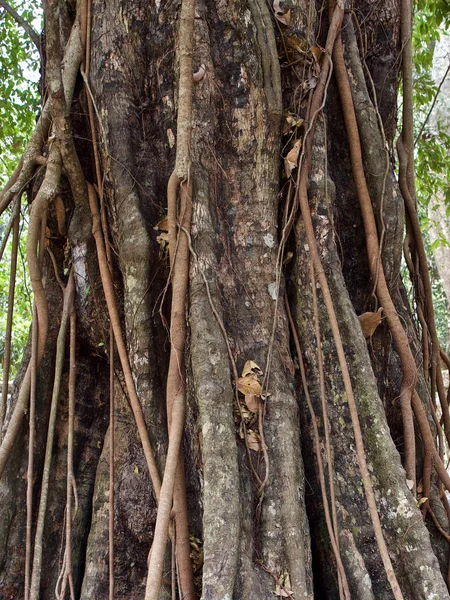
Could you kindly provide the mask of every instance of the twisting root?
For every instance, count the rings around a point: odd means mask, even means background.
[[[333,459],[331,450],[330,429],[326,397],[325,383],[324,364],[320,331],[320,324],[318,303],[314,267],[310,260],[310,277],[313,300],[314,324],[316,341],[321,401],[326,454],[328,465],[328,481],[330,493],[330,498],[333,529],[337,551],[340,557],[338,521],[336,507],[334,480]],[[345,575],[338,568],[340,595],[347,595],[346,584]]]
[[[31,373],[31,383],[29,407],[29,438],[28,455],[27,478],[26,507],[26,542],[25,559],[24,596],[25,600],[29,600],[30,583],[31,575],[32,543],[33,515],[33,494],[34,472],[34,454],[35,432],[36,380],[36,370],[37,342],[38,335],[37,326],[37,317],[35,305],[33,307],[32,330],[31,334],[32,338],[30,365]]]
[[[338,35],[334,48],[333,56],[337,81],[349,143],[353,175],[361,209],[365,231],[368,257],[372,280],[377,282],[376,290],[379,302],[383,309],[401,361],[403,374],[400,392],[400,402],[403,421],[403,429],[405,449],[405,469],[407,479],[413,482],[412,488],[415,489],[415,449],[414,426],[411,407],[411,397],[416,384],[417,372],[415,361],[410,348],[408,339],[391,298],[386,280],[382,263],[378,258],[380,250],[376,224],[371,201],[364,173],[359,135],[354,107],[343,54],[341,36]]]
[[[43,356],[48,329],[48,312],[46,296],[41,277],[41,268],[37,255],[37,251],[42,219],[49,202],[57,193],[61,172],[61,157],[55,141],[50,150],[45,178],[37,195],[33,202],[30,217],[27,245],[27,258],[31,281],[35,298],[39,327],[37,353],[37,369]],[[31,365],[29,365],[20,388],[16,404],[0,448],[0,479],[2,475],[21,425],[26,409],[29,398],[31,379]]]
[[[314,442],[314,447],[319,473],[319,480],[327,528],[334,556],[336,561],[339,579],[342,587],[345,600],[351,600],[349,588],[339,549],[338,538],[337,519],[333,524],[330,515],[329,503],[326,491],[326,485],[323,462],[320,445],[320,439],[315,411],[310,398],[309,389],[299,339],[292,316],[288,300],[286,296],[285,301],[285,307],[294,342],[299,363],[303,389],[310,414],[311,422],[313,428]],[[329,474],[330,489],[332,483],[331,462],[329,464]],[[334,514],[336,509],[332,507]],[[333,514],[333,521],[336,519]],[[331,501],[334,502],[333,496]]]
[[[308,178],[312,141],[312,135],[305,139],[305,158],[298,176],[298,196],[306,234],[316,275],[321,287],[326,308],[329,318],[345,388],[355,439],[356,453],[370,515],[377,543],[387,576],[396,600],[403,600],[403,596],[398,583],[389,555],[384,538],[370,475],[367,464],[358,413],[348,368],[332,299],[327,280],[318,251],[308,200]],[[344,6],[342,0],[338,0],[332,15],[326,43],[326,52],[330,55],[343,18]],[[329,68],[328,62],[323,68],[312,98],[310,113],[314,115],[321,104]]]
[[[426,312],[424,333],[428,327],[431,337],[431,380],[432,388],[437,387],[438,395],[441,405],[444,424],[444,431],[448,442],[450,445],[450,413],[443,383],[440,365],[441,351],[436,329],[431,284],[426,254],[415,202],[409,187],[407,177],[407,172],[408,159],[401,135],[397,142],[397,149],[399,160],[399,185],[409,219],[411,231],[414,238],[414,247],[417,254],[419,266],[419,275],[425,295],[425,308]]]
[[[166,398],[169,427],[169,445],[154,535],[154,540],[149,561],[145,600],[158,600],[161,586],[164,556],[169,528],[170,515],[173,501],[176,528],[175,539],[181,597],[187,600],[194,600],[195,594],[190,553],[189,534],[183,456],[181,450],[185,413],[186,395],[184,369],[184,351],[186,335],[185,307],[189,272],[189,237],[182,230],[190,231],[192,207],[192,183],[190,179],[190,150],[192,123],[193,81],[193,64],[192,60],[194,40],[195,0],[182,0],[180,20],[179,47],[180,76],[178,94],[177,139],[175,168],[169,180],[167,190],[168,202],[169,246],[172,277],[172,298],[170,332],[171,344],[169,367],[167,381]],[[180,212],[177,211],[177,191],[180,195]]]
[[[52,456],[53,445],[61,380],[64,363],[64,356],[67,330],[71,314],[74,307],[75,286],[72,268],[64,294],[62,319],[57,341],[54,382],[50,412],[43,472],[41,487],[41,491],[37,521],[35,538],[33,564],[30,589],[30,600],[38,600],[42,566],[43,534],[45,521]]]
[[[88,184],[88,191],[90,207],[93,223],[92,232],[95,240],[102,283],[111,323],[123,372],[132,410],[142,445],[153,486],[156,499],[159,499],[161,484],[159,473],[149,437],[141,405],[135,387],[127,351],[122,333],[120,320],[111,275],[107,262],[105,246],[101,226],[96,192],[92,185]]]
[[[72,571],[72,522],[73,518],[72,501],[72,497],[75,486],[75,480],[73,468],[74,424],[75,412],[75,393],[76,371],[76,313],[73,309],[70,315],[70,332],[69,353],[70,357],[68,393],[68,423],[67,454],[67,471],[66,494],[66,513],[65,520],[66,530],[65,541],[64,564],[62,575],[61,591],[55,594],[59,600],[64,600],[65,598],[67,584],[69,584],[70,596],[71,600],[75,600]]]
[[[2,391],[0,406],[0,444],[2,439],[2,431],[6,409],[9,383],[9,379],[11,352],[12,330],[13,320],[14,298],[17,263],[19,240],[20,214],[20,199],[17,199],[13,212],[13,235],[10,270],[7,316],[4,346],[3,368]]]
[[[91,134],[97,184],[100,199],[102,228],[106,249],[107,261],[112,280],[113,276],[111,264],[111,250],[108,241],[108,231],[103,199],[103,184],[94,115],[94,100],[89,85],[91,41],[91,0],[84,0],[81,6],[81,29],[85,37],[85,71],[81,70],[85,85]],[[109,600],[113,600],[115,584],[114,575],[114,493],[115,477],[114,454],[115,435],[114,377],[114,333],[110,322],[109,333],[109,384],[110,388],[109,433],[109,499],[108,532]],[[99,123],[101,123],[98,113]]]
[[[9,239],[10,234],[14,224],[14,219],[15,209],[13,209],[13,214],[12,214],[8,223],[4,231],[3,237],[0,248],[0,261],[1,261]],[[20,201],[17,197],[16,202]]]
[[[29,429],[28,452],[27,479],[26,510],[26,540],[25,563],[25,600],[29,600],[31,572],[32,546],[33,512],[34,459],[35,430],[36,392],[37,366],[38,330],[38,324],[36,306],[33,302],[32,338],[32,342],[30,364],[31,374],[30,378],[31,382],[30,396],[29,401]],[[39,251],[39,260],[42,268],[44,253],[47,219],[45,215],[42,221]]]
[[[109,440],[110,445],[109,452],[109,516],[108,530],[109,558],[109,600],[113,600],[115,584],[114,577],[114,511],[115,481],[115,466],[114,462],[115,448],[115,414],[114,391],[114,337],[112,327],[110,324],[109,336],[110,340],[109,355],[110,371],[109,375],[110,397],[109,430],[110,439]]]
[[[169,426],[169,444],[156,524],[147,580],[146,600],[157,600],[162,579],[163,564],[173,498],[175,516],[177,557],[179,565],[181,593],[192,600],[195,596],[192,579],[192,569],[190,560],[181,562],[180,551],[184,540],[184,553],[189,557],[189,535],[185,491],[184,468],[180,454],[185,412],[185,398],[184,351],[186,332],[185,306],[188,282],[189,252],[189,239],[187,235],[177,236],[177,191],[180,187],[180,203],[181,227],[189,232],[192,210],[192,185],[180,182],[178,175],[174,172],[169,179],[168,192],[169,246],[171,253],[172,281],[172,298],[170,331],[171,347],[167,386],[167,407]]]

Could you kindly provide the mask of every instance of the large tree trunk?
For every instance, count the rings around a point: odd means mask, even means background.
[[[205,600],[268,600],[276,595],[299,598],[344,598],[325,516],[324,497],[331,494],[329,476],[334,481],[336,541],[352,599],[393,599],[367,505],[342,371],[319,279],[311,279],[311,249],[302,214],[297,211],[290,239],[285,240],[287,201],[298,171],[287,181],[282,158],[305,131],[285,118],[306,119],[309,102],[329,56],[319,50],[325,43],[328,16],[300,0],[278,22],[266,0],[227,2],[195,1],[193,110],[190,152],[193,214],[189,242],[189,286],[185,316],[188,326],[185,360],[187,407],[182,451],[191,537],[193,564],[196,593]],[[164,473],[168,442],[165,394],[171,340],[169,336],[170,306],[169,259],[156,230],[167,211],[166,187],[175,163],[178,112],[180,7],[175,3],[93,0],[91,10],[89,90],[78,76],[70,116],[75,144],[86,182],[102,187],[114,285],[133,378],[160,473]],[[371,277],[339,96],[331,79],[324,108],[315,126],[308,194],[319,254],[332,296],[358,412],[367,462],[388,553],[405,599],[447,599],[447,544],[431,524],[431,538],[402,469],[403,433],[399,403],[402,369],[387,326],[383,323],[366,343],[356,315],[373,309]],[[79,501],[72,528],[74,597],[87,600],[109,598],[108,539],[110,445],[111,431],[108,422],[109,324],[97,259],[85,182],[79,194],[67,164],[60,185],[68,226],[67,247],[52,204],[49,211],[50,240],[62,275],[70,253],[75,275],[78,324],[74,471]],[[346,17],[342,36],[372,202],[380,230],[385,229],[382,260],[390,291],[420,365],[421,346],[399,274],[405,212],[386,148],[392,147],[395,125],[400,16],[398,4],[387,0],[374,12],[363,0],[354,7],[376,52],[368,56],[365,74],[351,19]],[[130,405],[132,399],[116,355],[115,363],[114,597],[143,599],[158,507]],[[26,417],[0,482],[0,599],[24,597],[27,430]],[[67,383],[64,377],[53,452],[52,481],[46,515],[40,599],[53,598],[63,556],[67,441]],[[36,519],[52,383],[53,353],[62,302],[50,259],[44,263],[51,326],[39,375],[33,515]],[[235,382],[247,361],[254,361],[264,395],[247,400],[259,405],[260,418],[251,415]],[[60,39],[64,48],[74,16],[64,2],[59,7]],[[91,119],[96,127],[102,181],[97,181],[87,106],[92,96]],[[171,598],[170,579],[175,575],[168,546],[160,598]],[[322,494],[314,434],[317,424],[327,484]],[[448,526],[434,483],[429,497],[444,529]],[[74,34],[83,42],[84,2],[78,2]],[[424,373],[416,384],[432,427]],[[303,358],[298,356],[284,301],[288,301]],[[303,359],[314,418],[309,410],[299,366]],[[417,479],[422,477],[423,451],[417,431]],[[327,420],[332,462],[324,446]]]

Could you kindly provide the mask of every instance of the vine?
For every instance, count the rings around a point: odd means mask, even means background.
[[[25,580],[25,600],[38,600],[42,569],[43,534],[47,508],[54,438],[68,331],[70,327],[64,556],[56,588],[56,598],[75,598],[72,551],[72,526],[78,503],[74,469],[74,444],[76,357],[75,281],[71,266],[64,285],[55,256],[49,251],[56,278],[63,291],[62,311],[55,358],[56,363],[34,544],[32,540],[33,518],[34,447],[36,438],[36,377],[43,358],[49,330],[47,293],[43,280],[47,211],[53,201],[59,214],[58,230],[66,235],[60,183],[66,176],[77,208],[88,200],[102,286],[110,320],[109,349],[109,501],[110,505],[108,531],[109,599],[114,598],[114,523],[115,459],[114,353],[117,348],[127,392],[157,502],[157,513],[153,544],[149,554],[145,600],[159,600],[167,540],[171,540],[171,598],[196,599],[191,562],[182,440],[186,409],[186,307],[190,256],[197,260],[191,237],[193,181],[191,159],[193,84],[205,75],[205,67],[194,73],[192,57],[194,46],[195,0],[182,0],[179,28],[179,68],[176,162],[167,187],[168,223],[172,302],[170,310],[170,356],[166,389],[167,425],[169,439],[164,474],[161,480],[133,375],[114,286],[112,264],[96,125],[102,126],[89,85],[91,38],[91,1],[77,2],[77,14],[64,56],[59,41],[58,0],[47,0],[47,79],[50,93],[24,156],[0,195],[0,213],[13,206],[5,240],[12,230],[13,238],[2,398],[0,408],[0,471],[2,475],[29,406]],[[416,391],[418,371],[406,332],[392,300],[382,262],[384,229],[383,204],[388,168],[386,163],[380,211],[382,229],[380,241],[363,164],[362,148],[340,32],[344,18],[344,1],[330,2],[330,24],[312,92],[296,89],[302,103],[306,98],[308,105],[301,151],[297,148],[295,179],[290,172],[276,265],[276,301],[261,395],[268,390],[286,248],[298,218],[303,220],[308,246],[318,371],[328,473],[327,482],[315,411],[312,403],[299,338],[287,299],[285,307],[300,368],[301,379],[313,430],[313,441],[326,524],[337,569],[340,599],[349,600],[351,595],[341,553],[334,476],[316,283],[320,285],[342,374],[356,446],[356,454],[366,500],[381,559],[395,599],[403,598],[386,544],[365,453],[361,425],[334,304],[318,248],[308,197],[308,185],[315,128],[323,109],[332,72],[336,75],[350,150],[352,170],[363,219],[374,297],[382,307],[400,359],[402,372],[400,399],[405,447],[405,468],[408,487],[416,494],[416,466],[415,417],[425,451],[423,474],[424,513],[428,513],[443,537],[450,541],[428,502],[432,473],[435,469],[441,486],[450,491],[450,478],[444,466],[442,432],[434,402],[435,390],[440,400],[446,437],[450,444],[450,413],[439,364],[441,358],[450,365],[438,342],[433,309],[431,284],[415,201],[412,122],[411,9],[409,0],[402,1],[403,84],[404,90],[403,132],[398,144],[400,190],[407,210],[406,259],[415,285],[423,337],[424,374],[430,384],[430,409],[440,442],[437,450],[424,406]],[[39,165],[46,172],[31,206],[27,246],[27,260],[34,297],[31,357],[3,438],[8,386],[14,289],[19,242],[20,200]],[[95,164],[95,185],[85,179],[73,142],[68,115],[79,70],[84,81]],[[269,456],[264,437],[264,406],[257,412],[261,449],[257,467],[251,457],[247,436],[243,435],[258,498],[257,515],[269,480]],[[261,55],[270,119],[277,120],[281,86],[269,56]],[[224,336],[232,368],[238,407],[237,369],[224,324],[214,306],[205,273],[198,264],[213,313]],[[265,12],[257,24],[257,37],[262,46],[271,22]],[[288,598],[292,593],[268,567],[260,563]],[[304,87],[306,67],[304,61],[302,77],[293,69],[300,88]],[[259,2],[250,2],[254,13],[263,12]],[[444,507],[450,515],[449,503],[443,498]],[[286,59],[289,52],[282,34]],[[263,476],[257,470],[263,464]]]

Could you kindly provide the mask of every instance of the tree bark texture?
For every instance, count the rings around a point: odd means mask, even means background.
[[[333,478],[340,553],[352,599],[393,599],[374,536],[359,470],[346,393],[320,286],[311,276],[310,253],[302,216],[298,213],[280,265],[279,252],[289,185],[283,163],[297,129],[286,126],[287,115],[306,118],[309,94],[318,81],[328,23],[327,11],[301,0],[290,3],[288,26],[276,19],[267,0],[196,1],[193,65],[205,74],[194,82],[190,179],[193,186],[186,352],[187,410],[183,449],[191,540],[200,540],[192,551],[196,594],[204,600],[270,600],[273,596],[339,599],[338,576],[324,514],[313,431],[284,302],[289,301],[300,344],[326,472]],[[157,230],[167,211],[166,186],[175,163],[180,3],[119,0],[92,0],[91,11],[89,92],[78,78],[70,114],[76,148],[86,181],[95,184],[95,166],[87,115],[87,93],[92,94],[102,175],[102,209],[108,228],[112,274],[135,385],[161,475],[164,471],[168,441],[165,390],[170,347],[169,330],[170,309],[169,262]],[[449,599],[447,584],[448,547],[432,524],[428,529],[404,476],[402,427],[398,400],[402,369],[387,327],[383,322],[370,340],[365,341],[356,315],[375,309],[360,210],[353,180],[341,106],[333,77],[315,130],[308,193],[318,248],[333,299],[356,400],[366,456],[388,550],[405,600]],[[108,318],[100,280],[87,196],[74,200],[64,176],[60,187],[68,225],[68,242],[58,231],[54,206],[49,209],[51,244],[62,272],[68,254],[74,267],[78,329],[74,467],[78,498],[72,533],[74,596],[84,600],[108,598],[109,431],[108,420]],[[376,11],[363,0],[353,3],[361,31],[346,14],[342,36],[373,207],[379,229],[385,231],[382,260],[390,290],[420,364],[419,337],[399,274],[405,212],[392,166],[400,45],[398,2],[379,1]],[[148,554],[153,541],[157,505],[119,364],[115,361],[114,597],[135,600],[145,596]],[[23,598],[28,427],[25,420],[0,484],[0,598]],[[40,599],[52,599],[62,563],[66,489],[67,393],[60,400],[53,460],[53,474],[46,520]],[[53,366],[53,352],[62,300],[47,257],[45,267],[51,327],[39,374],[34,511],[38,504]],[[247,448],[234,380],[249,359],[261,368],[266,386],[262,432],[267,452]],[[328,410],[331,465],[326,454],[318,349],[323,356],[325,402]],[[65,45],[73,16],[70,8],[60,5],[61,41]],[[160,598],[170,598],[171,559],[169,543]],[[417,433],[419,479],[422,466],[421,439]],[[427,412],[426,382],[418,383]],[[439,503],[439,490],[433,485],[431,501]],[[439,513],[443,529],[449,530],[445,515]],[[316,321],[312,286],[318,297]]]

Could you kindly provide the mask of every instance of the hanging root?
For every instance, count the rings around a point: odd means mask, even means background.
[[[109,524],[108,528],[109,562],[109,600],[113,600],[115,583],[114,576],[114,523],[115,467],[114,461],[115,447],[115,413],[114,390],[114,333],[110,324],[109,336],[110,342],[109,355],[110,371],[109,375],[110,397],[109,430],[110,442],[109,457]]]
[[[334,496],[334,491],[331,495],[332,509],[332,519],[330,516],[330,511],[322,457],[320,445],[320,438],[317,423],[316,415],[310,397],[302,353],[298,336],[292,316],[287,298],[285,303],[286,311],[294,342],[299,363],[303,389],[310,414],[314,438],[314,447],[319,473],[319,480],[327,528],[333,552],[336,562],[339,580],[345,600],[351,600],[349,588],[339,549],[337,521]],[[333,474],[331,470],[331,461],[327,450],[327,458],[329,466],[329,478],[330,490],[334,489],[333,482]]]
[[[74,303],[75,287],[72,269],[69,274],[69,279],[64,294],[62,319],[58,336],[57,341],[55,372],[53,389],[49,420],[43,473],[42,478],[41,491],[35,537],[33,564],[30,589],[30,600],[38,600],[42,566],[43,536],[46,513],[51,466],[53,445],[55,430],[60,388],[62,374],[64,363],[65,346],[67,330],[71,314],[74,309]]]
[[[163,564],[173,498],[173,504],[175,515],[177,556],[180,573],[180,586],[184,594],[189,594],[188,598],[194,598],[189,542],[189,535],[185,494],[184,469],[180,453],[185,411],[185,401],[184,350],[186,334],[185,304],[187,291],[189,267],[189,240],[185,232],[177,241],[177,189],[180,188],[180,203],[181,227],[189,232],[192,209],[192,186],[181,182],[174,172],[169,180],[168,191],[169,248],[171,250],[172,282],[172,299],[170,332],[171,338],[171,349],[167,385],[167,407],[169,426],[169,445],[152,549],[147,580],[146,600],[157,600],[162,578]],[[184,552],[185,560],[181,562],[180,550]],[[183,539],[186,545],[182,547]]]
[[[50,150],[46,175],[39,191],[32,205],[27,243],[27,256],[31,282],[35,299],[38,323],[37,368],[39,367],[43,354],[48,331],[48,312],[46,296],[42,281],[41,268],[37,255],[42,221],[50,200],[55,197],[59,184],[61,172],[61,159],[56,142]],[[16,404],[0,448],[0,479],[3,472],[22,423],[29,399],[31,379],[31,365],[29,365],[20,388]]]
[[[102,283],[111,323],[124,376],[128,395],[138,431],[152,482],[156,499],[159,499],[161,483],[157,465],[151,445],[142,409],[135,387],[128,355],[122,333],[120,320],[110,271],[108,267],[104,240],[101,228],[96,191],[92,185],[88,184],[88,191],[90,207],[93,221],[93,228],[92,232],[95,240]]]
[[[180,74],[178,99],[176,165],[168,183],[169,248],[172,277],[172,298],[170,332],[171,349],[167,382],[167,408],[169,427],[169,445],[155,529],[154,540],[149,562],[145,600],[158,600],[160,591],[164,557],[169,529],[170,515],[173,503],[176,529],[175,538],[181,597],[191,600],[195,598],[190,552],[188,521],[183,460],[181,445],[185,414],[186,394],[184,368],[184,351],[186,335],[185,307],[189,272],[189,238],[182,230],[190,231],[192,207],[192,184],[190,178],[190,148],[192,123],[193,69],[192,59],[194,38],[195,0],[182,0],[179,39]],[[176,210],[178,190],[180,197],[180,211]]]
[[[400,395],[404,423],[405,451],[405,469],[409,480],[415,482],[415,449],[414,430],[411,413],[411,404],[423,442],[427,464],[430,460],[447,491],[450,479],[443,463],[442,454],[437,451],[425,410],[415,388],[417,376],[417,367],[409,345],[408,338],[393,304],[386,282],[382,265],[378,259],[379,253],[378,237],[370,198],[364,174],[359,136],[349,82],[344,62],[341,42],[339,37],[334,50],[335,67],[349,142],[354,178],[360,203],[366,234],[366,240],[372,277],[377,283],[376,289],[378,298],[382,306],[401,361],[403,373]],[[437,389],[441,402],[444,423],[449,423],[448,405],[443,387],[440,366],[440,349],[435,326],[430,282],[422,236],[420,230],[415,204],[411,190],[414,186],[414,172],[408,171],[409,156],[405,151],[401,139],[398,145],[400,163],[400,186],[407,210],[407,223],[409,223],[409,236],[413,235],[420,271],[420,283],[425,291],[427,313],[424,319],[431,333],[432,351],[432,368],[431,387],[432,393]],[[412,129],[412,118],[404,118],[404,129]],[[430,473],[425,464],[424,485],[428,485]],[[415,272],[414,263],[410,259],[410,271]],[[412,148],[412,133],[410,132],[408,145]],[[412,84],[406,74],[407,85]],[[431,400],[431,413],[435,412]],[[408,62],[408,52],[404,58]],[[437,423],[438,433],[441,426]],[[407,98],[406,106],[410,105]]]
[[[361,429],[350,377],[334,308],[327,280],[318,251],[308,200],[308,178],[312,141],[312,135],[304,140],[305,157],[298,174],[298,196],[309,247],[316,275],[321,287],[342,373],[355,439],[357,458],[370,515],[377,543],[389,582],[396,600],[403,600],[403,596],[398,583],[389,555],[384,538],[364,449]],[[339,0],[333,11],[327,38],[325,51],[330,55],[343,18],[344,8],[343,2]],[[315,115],[321,105],[326,83],[328,79],[329,63],[323,66],[319,82],[314,91],[311,103],[310,114]]]
[[[20,213],[20,199],[17,199],[13,210],[12,221],[13,235],[9,284],[7,317],[4,346],[3,367],[2,389],[0,407],[0,444],[2,440],[2,431],[6,409],[9,383],[9,377],[11,353],[12,331],[13,319],[14,297],[19,241]]]
[[[343,56],[342,42],[339,34],[336,41],[333,54],[335,70],[344,116],[350,148],[353,175],[360,204],[365,229],[367,249],[372,280],[377,282],[376,292],[380,305],[383,309],[400,357],[403,373],[400,395],[400,402],[402,414],[405,450],[405,469],[407,479],[411,482],[410,487],[415,490],[415,450],[414,427],[411,406],[411,397],[416,384],[417,372],[415,361],[410,348],[408,339],[391,298],[387,284],[382,263],[378,258],[380,250],[375,219],[364,173],[359,135],[349,82]]]
[[[73,309],[70,316],[70,340],[69,347],[70,363],[69,370],[68,405],[67,470],[66,493],[66,512],[65,521],[66,529],[65,540],[64,563],[61,580],[61,585],[59,593],[56,593],[58,600],[64,600],[68,583],[69,587],[71,600],[75,600],[74,591],[72,569],[72,522],[73,518],[72,501],[72,497],[76,488],[73,466],[74,430],[75,406],[76,357],[76,313]]]

